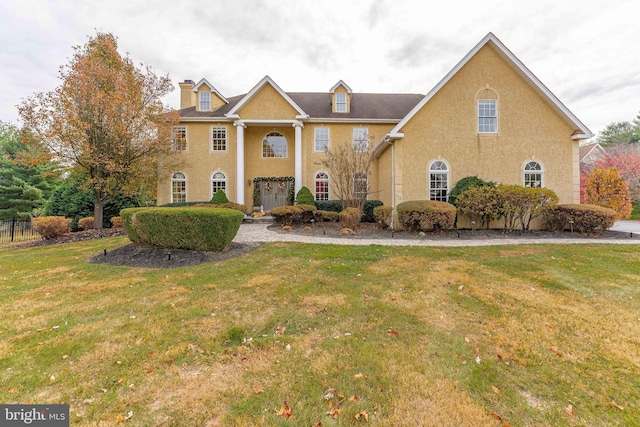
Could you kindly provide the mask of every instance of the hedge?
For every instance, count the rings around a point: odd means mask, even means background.
[[[363,213],[361,219],[362,222],[376,222],[373,212],[375,207],[381,206],[384,204],[379,200],[366,200],[364,206]],[[339,200],[316,200],[315,205],[318,210],[329,211],[339,213],[343,210],[342,206],[342,202]]]
[[[546,229],[559,232],[569,229],[583,233],[589,233],[599,229],[603,231],[613,226],[616,220],[617,212],[612,209],[590,204],[568,204],[554,206],[545,211],[544,216]]]
[[[219,252],[230,244],[237,232],[244,216],[240,211],[228,209],[187,207],[185,208],[139,208],[125,209],[121,211],[121,217],[128,236],[135,243],[141,243],[156,247]]]
[[[396,209],[399,221],[405,229],[417,231],[444,230],[453,228],[455,222],[456,208],[452,205],[445,202],[426,200],[411,201],[400,203]]]
[[[72,219],[61,216],[46,216],[42,217],[37,217],[32,220],[33,228],[40,234],[43,239],[48,240],[55,239],[71,232],[70,226],[71,228]]]
[[[297,222],[307,223],[314,218],[314,212],[316,211],[316,207],[312,205],[307,205],[302,204],[298,205],[285,205],[273,208],[269,213],[279,225],[290,226],[292,223]]]

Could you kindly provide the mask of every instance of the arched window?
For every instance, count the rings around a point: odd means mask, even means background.
[[[429,167],[429,180],[428,184],[429,192],[429,200],[442,201],[446,202],[449,189],[449,170],[447,164],[442,161],[438,160],[431,163]]]
[[[363,200],[367,200],[368,190],[368,179],[367,175],[363,172],[359,172],[355,174],[354,181],[354,195],[356,199]]]
[[[329,200],[329,176],[324,172],[318,172],[315,177],[315,200]]]
[[[288,158],[287,145],[287,141],[285,137],[281,134],[277,132],[272,132],[267,134],[263,140],[262,148],[262,152],[263,158]]]
[[[523,176],[524,187],[539,188],[544,187],[543,176],[543,170],[542,166],[539,162],[535,161],[529,161],[524,165]]]
[[[185,174],[181,172],[177,172],[172,175],[171,184],[171,202],[174,203],[182,202],[186,202],[186,186],[187,180]]]
[[[224,173],[220,172],[217,172],[212,175],[212,187],[211,185],[212,191],[212,197],[218,190],[222,190],[226,193],[226,177]]]

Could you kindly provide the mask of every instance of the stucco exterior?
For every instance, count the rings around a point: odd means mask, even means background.
[[[472,175],[500,183],[524,185],[524,167],[532,161],[541,168],[541,184],[555,191],[562,203],[579,203],[579,141],[591,136],[590,132],[493,34],[489,34],[435,87],[427,95],[407,94],[361,94],[352,92],[346,83],[340,81],[326,93],[286,93],[267,76],[245,95],[225,98],[207,81],[181,83],[181,127],[186,130],[186,149],[175,153],[183,162],[180,172],[186,174],[186,201],[206,201],[212,197],[212,175],[217,172],[224,173],[227,198],[249,207],[253,205],[253,179],[260,177],[294,177],[296,190],[305,185],[314,193],[316,173],[325,172],[319,164],[325,154],[315,146],[316,129],[321,127],[328,136],[329,149],[340,144],[351,144],[355,128],[366,128],[376,159],[369,181],[370,197],[392,206],[404,201],[430,199],[429,167],[435,160],[446,166],[448,191],[459,179]],[[286,139],[286,155],[279,157],[264,157],[263,139],[274,132]],[[488,101],[496,109],[491,132],[481,132],[479,127],[480,101]],[[173,202],[171,173],[163,173],[158,182],[158,204]],[[212,151],[212,128],[225,130],[226,146],[224,150]],[[202,111],[198,104],[199,91],[211,91],[211,111]],[[346,94],[347,111],[336,111],[336,97],[338,93]],[[335,198],[329,177],[330,198]]]

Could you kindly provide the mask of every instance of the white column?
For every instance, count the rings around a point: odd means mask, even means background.
[[[302,137],[301,133],[303,125],[301,122],[294,122],[293,126],[295,130],[295,163],[294,174],[295,182],[294,189],[296,196],[302,185]]]
[[[244,171],[244,130],[246,126],[243,122],[234,122],[234,126],[236,126],[237,133],[236,144],[237,155],[236,162],[236,200],[238,204],[245,204],[244,180],[245,178]]]

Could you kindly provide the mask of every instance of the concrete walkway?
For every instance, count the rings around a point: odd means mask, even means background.
[[[312,234],[304,235],[279,231],[273,231],[266,228],[271,224],[265,223],[243,223],[233,241],[240,243],[259,242],[290,242],[363,246],[372,245],[397,246],[421,246],[444,247],[487,246],[523,244],[628,244],[640,245],[640,234],[624,239],[600,239],[596,237],[584,238],[524,238],[482,239],[475,240],[463,239],[437,239],[431,240],[427,237],[423,239],[400,237],[393,238],[373,239],[346,237],[332,237]],[[633,233],[630,224],[621,224],[617,231]],[[640,233],[640,223],[634,222],[638,227]]]

